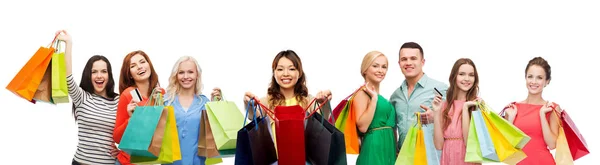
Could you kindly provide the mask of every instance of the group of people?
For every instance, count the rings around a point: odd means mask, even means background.
[[[414,113],[420,113],[420,121],[426,126],[422,127],[424,134],[433,136],[433,140],[437,155],[432,157],[427,157],[428,161],[438,161],[445,165],[478,164],[465,162],[466,147],[470,123],[471,111],[476,110],[477,102],[483,102],[482,98],[478,97],[479,85],[479,76],[474,62],[468,58],[461,58],[456,61],[450,71],[448,81],[449,87],[442,82],[429,77],[423,72],[422,68],[425,63],[423,49],[418,43],[408,42],[402,45],[399,51],[399,65],[405,79],[388,100],[379,94],[379,86],[387,74],[388,60],[384,54],[376,51],[370,52],[364,57],[361,67],[361,74],[365,81],[365,85],[354,94],[352,106],[355,110],[357,130],[362,133],[360,151],[356,164],[394,164],[397,154],[401,148],[409,128],[416,123],[417,117]],[[547,61],[540,57],[535,57],[529,61],[525,68],[525,77],[528,94],[525,100],[510,103],[505,108],[505,118],[532,138],[523,149],[527,157],[518,164],[555,164],[554,159],[550,151],[556,147],[556,141],[558,134],[558,116],[552,110],[561,111],[560,107],[556,104],[543,99],[542,94],[543,90],[549,83],[551,79],[551,68]]]
[[[73,114],[78,124],[78,132],[79,140],[72,164],[131,164],[129,155],[116,147],[114,143],[119,143],[135,107],[144,105],[153,94],[164,94],[164,104],[174,107],[182,158],[172,164],[190,165],[204,164],[206,158],[199,156],[197,150],[201,113],[207,102],[221,99],[221,91],[218,87],[213,89],[209,98],[202,93],[201,76],[202,71],[196,60],[189,56],[182,57],[174,64],[166,90],[160,87],[157,74],[149,57],[145,52],[138,50],[127,54],[123,60],[119,78],[119,93],[114,92],[115,85],[111,64],[106,57],[99,55],[92,56],[85,65],[79,87],[72,76],[72,38],[65,30],[57,31],[58,40],[66,42],[65,56],[69,94],[73,101]],[[449,78],[449,87],[442,82],[429,77],[421,70],[425,62],[422,46],[413,42],[407,42],[400,47],[398,63],[405,78],[401,85],[388,99],[380,95],[380,83],[384,80],[389,66],[387,58],[383,53],[376,51],[369,52],[365,55],[360,68],[360,73],[366,83],[354,93],[352,106],[355,110],[356,126],[362,139],[357,164],[394,164],[409,127],[416,122],[415,112],[422,112],[421,119],[424,125],[430,125],[422,130],[433,136],[435,148],[441,157],[441,164],[470,164],[464,162],[470,115],[477,101],[484,101],[477,96],[479,79],[474,62],[467,58],[458,59],[451,70]],[[511,103],[506,106],[506,119],[530,136],[532,140],[522,149],[528,157],[519,163],[526,164],[555,164],[549,150],[554,149],[558,132],[558,120],[549,113],[553,108],[560,109],[555,103],[550,103],[542,98],[542,91],[550,81],[550,66],[543,58],[537,57],[529,61],[525,69],[526,86],[529,92],[525,100]],[[331,100],[332,95],[330,90],[318,91],[316,95],[309,95],[305,75],[300,57],[292,49],[278,52],[273,61],[271,82],[266,96],[259,98],[251,92],[245,92],[244,103],[254,99],[264,104],[268,108],[297,105],[307,108],[311,100],[315,99],[319,104]],[[142,100],[133,99],[130,90],[139,89]],[[275,126],[270,122],[273,131]]]

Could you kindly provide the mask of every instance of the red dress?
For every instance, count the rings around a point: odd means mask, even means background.
[[[555,161],[553,156],[550,152],[544,140],[541,124],[540,115],[539,116],[540,110],[543,105],[537,105],[521,103],[515,103],[517,110],[517,114],[514,120],[514,125],[520,129],[526,134],[531,137],[531,140],[526,144],[522,150],[528,156],[517,164],[521,165],[554,165]],[[547,121],[549,121],[550,113],[546,113]]]

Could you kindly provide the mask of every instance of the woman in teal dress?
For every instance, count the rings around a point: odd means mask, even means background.
[[[389,165],[395,163],[395,137],[394,133],[395,117],[395,111],[392,105],[389,101],[379,94],[379,87],[381,82],[385,77],[388,67],[388,61],[384,54],[377,51],[373,51],[364,56],[361,68],[361,73],[366,83],[364,87],[354,95],[352,106],[354,110],[356,118],[356,125],[360,133],[362,138],[359,155],[356,164],[359,165],[365,164],[374,165]]]

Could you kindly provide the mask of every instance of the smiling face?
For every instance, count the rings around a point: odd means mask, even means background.
[[[91,72],[91,81],[93,84],[94,92],[99,95],[104,96],[105,96],[106,92],[106,86],[109,80],[109,74],[107,66],[107,63],[101,60],[96,60],[93,64]]]
[[[547,75],[545,69],[538,65],[532,65],[527,69],[526,76],[526,85],[529,93],[534,95],[542,93],[543,89],[549,82],[548,78],[545,76]]]
[[[137,55],[132,56],[130,62],[130,72],[133,79],[136,82],[148,81],[152,73],[151,72],[150,66],[148,62],[144,57],[144,56],[140,54],[135,54]]]
[[[386,57],[382,55],[375,58],[375,59],[363,74],[366,81],[375,83],[379,83],[384,80],[385,77],[388,69],[388,61]]]
[[[177,73],[177,79],[182,89],[195,89],[195,86],[197,82],[197,78],[199,77],[199,73],[197,71],[197,67],[195,63],[189,60],[183,62],[179,65],[179,69]]]
[[[277,83],[282,89],[293,89],[298,81],[300,74],[298,70],[291,60],[285,57],[281,57],[278,62],[274,72],[273,75]]]
[[[425,60],[421,54],[419,49],[413,48],[404,48],[400,50],[399,63],[401,70],[404,75],[406,79],[416,78],[417,77],[423,73],[422,68],[424,64]]]
[[[463,92],[467,92],[473,87],[475,79],[476,78],[475,75],[474,67],[472,65],[466,64],[462,64],[459,68],[458,73],[456,77],[456,82],[458,89],[462,91]]]

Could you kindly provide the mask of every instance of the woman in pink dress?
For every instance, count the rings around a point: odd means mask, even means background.
[[[536,57],[529,61],[525,71],[526,85],[528,92],[528,96],[525,100],[518,102],[514,102],[506,106],[505,111],[505,118],[532,138],[522,149],[528,157],[521,161],[517,164],[532,165],[551,165],[555,164],[553,156],[549,150],[556,148],[556,141],[559,127],[557,117],[555,114],[551,112],[553,108],[559,112],[561,111],[557,104],[547,101],[542,98],[542,94],[543,88],[547,86],[551,79],[551,72],[550,67],[546,60],[540,57]]]
[[[450,85],[446,93],[446,99],[442,104],[442,96],[438,95],[434,98],[432,105],[434,112],[434,143],[437,150],[442,150],[441,165],[471,165],[479,163],[465,163],[466,144],[470,121],[470,112],[475,109],[476,102],[481,100],[477,96],[479,79],[475,65],[472,60],[465,58],[461,58],[456,61],[450,73],[449,82]]]

